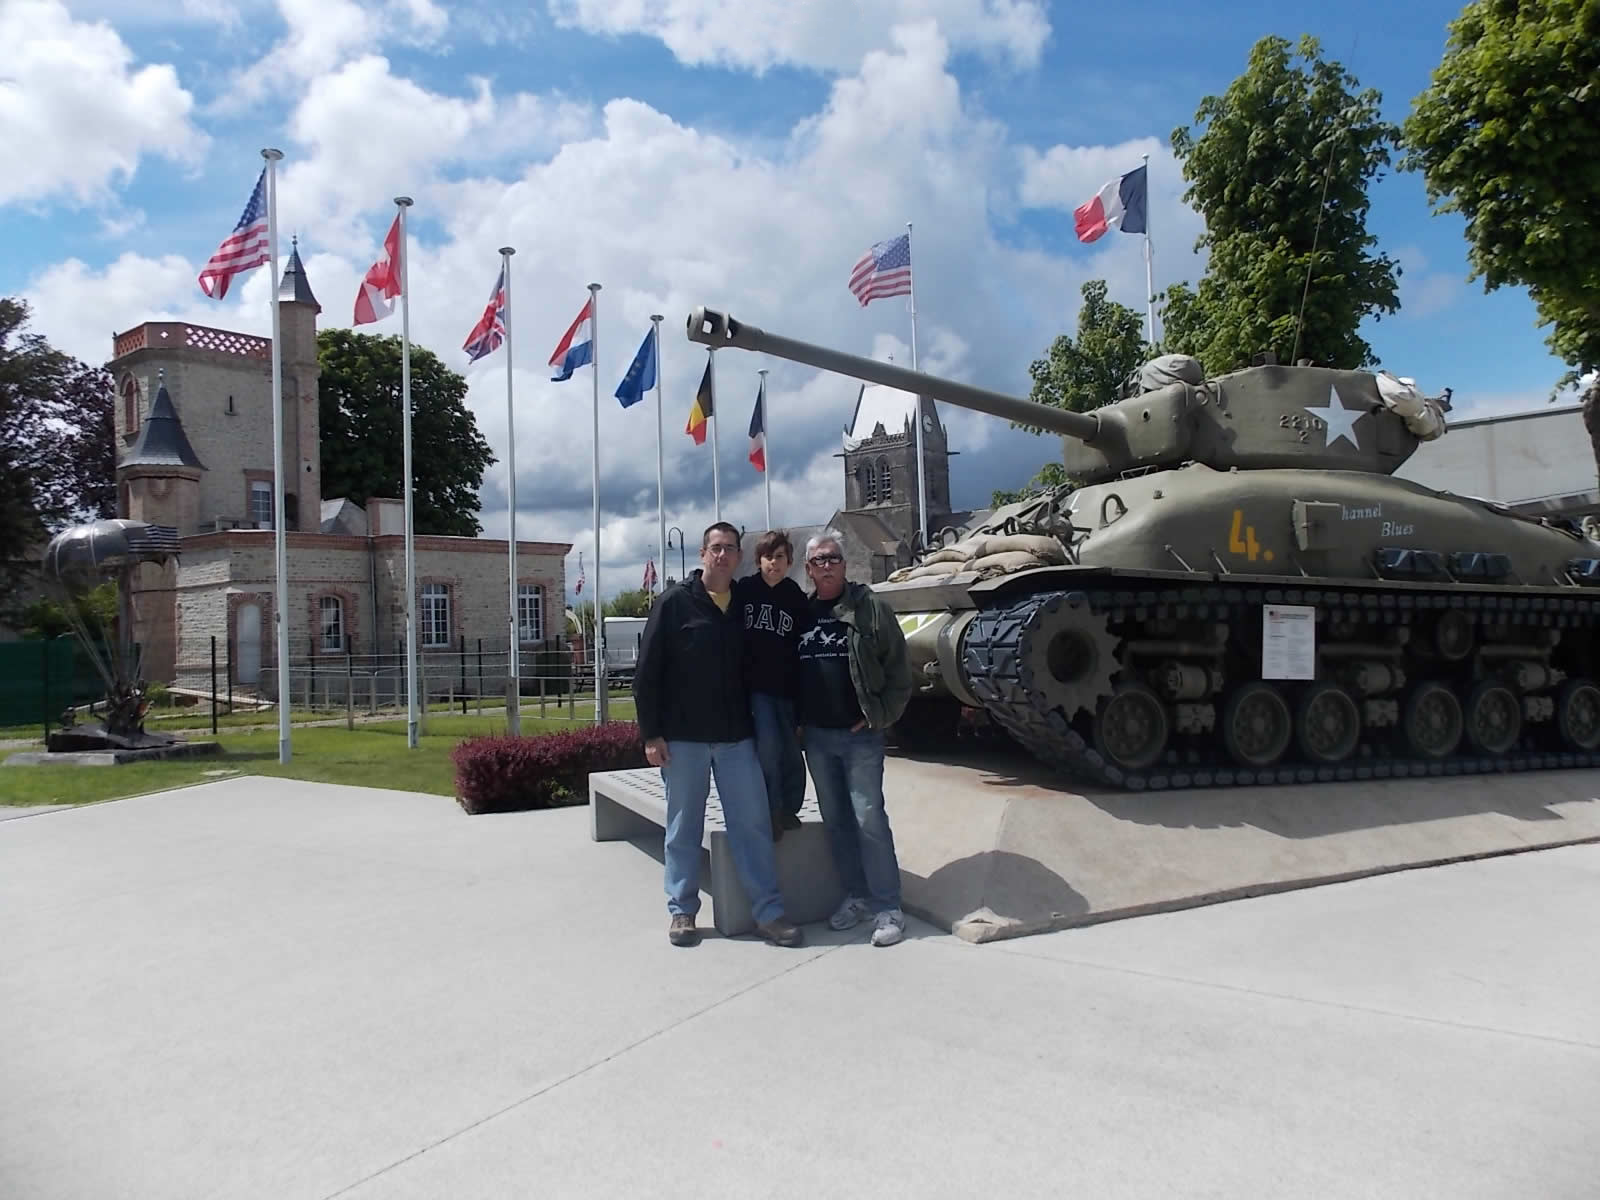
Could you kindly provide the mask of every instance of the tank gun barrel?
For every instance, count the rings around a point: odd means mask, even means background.
[[[694,308],[687,321],[688,340],[719,349],[732,348],[764,353],[981,412],[1087,442],[1093,442],[1102,427],[1097,415],[1071,412],[1000,393],[773,334],[728,315],[702,306]]]

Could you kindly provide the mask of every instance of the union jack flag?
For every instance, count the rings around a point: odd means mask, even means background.
[[[849,288],[864,308],[874,299],[910,294],[912,280],[909,234],[902,234],[894,238],[873,244],[852,269]]]
[[[506,335],[505,269],[502,265],[495,287],[482,314],[470,333],[463,347],[472,362],[491,353],[501,345]]]
[[[203,267],[198,277],[199,286],[207,296],[221,300],[226,296],[233,277],[268,262],[268,217],[266,201],[266,172],[264,168],[236,225]]]

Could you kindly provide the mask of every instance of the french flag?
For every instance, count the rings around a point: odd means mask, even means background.
[[[764,380],[763,387],[758,393],[748,432],[750,443],[748,459],[758,472],[766,472],[766,445],[764,425]]]
[[[549,360],[549,364],[559,372],[552,377],[552,381],[563,381],[570,378],[575,370],[591,362],[593,353],[593,326],[592,322],[593,300],[592,294],[577,317],[567,330]]]
[[[1147,229],[1147,168],[1142,166],[1106,184],[1093,199],[1074,210],[1076,236],[1081,243],[1092,243],[1115,227],[1126,233],[1144,233]]]

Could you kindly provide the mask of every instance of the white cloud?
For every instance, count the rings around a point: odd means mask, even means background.
[[[131,178],[145,154],[154,154],[179,163],[197,162],[209,140],[190,120],[193,98],[179,83],[176,69],[166,64],[135,67],[132,52],[113,29],[104,24],[75,21],[57,0],[5,0],[0,6],[0,103],[0,140],[15,167],[0,175],[0,204],[54,201],[85,207],[110,200],[114,180]]]
[[[1454,304],[1467,293],[1467,280],[1464,273],[1428,271],[1429,261],[1424,251],[1413,244],[1403,244],[1390,254],[1401,269],[1398,292],[1400,304],[1399,316],[1422,319],[1436,315]]]
[[[286,28],[285,36],[257,61],[239,74],[232,85],[214,104],[219,113],[239,111],[286,83],[318,80],[354,56],[378,49],[386,37],[393,36],[430,43],[443,33],[448,21],[447,14],[430,0],[391,0],[386,4],[347,0],[277,0],[278,12]]]
[[[889,46],[895,26],[912,21],[935,21],[954,48],[1000,57],[1017,67],[1034,67],[1051,32],[1044,6],[1034,0],[813,0],[801,4],[788,0],[549,0],[549,9],[557,24],[605,35],[639,34],[659,38],[684,65],[716,65],[762,72],[775,66],[790,65],[836,72],[855,70],[864,52]]]
[[[320,242],[350,248],[364,243],[368,234],[355,226],[358,218],[398,193],[410,194],[425,206],[443,168],[454,165],[487,163],[513,153],[523,157],[552,150],[568,139],[580,136],[593,125],[593,111],[575,102],[520,93],[497,100],[487,79],[469,80],[475,91],[469,98],[439,95],[393,74],[387,59],[369,54],[312,81],[290,118],[289,132],[296,146],[283,164],[279,193],[283,220],[306,231],[316,225]],[[417,215],[431,220],[439,209],[423,207]]]

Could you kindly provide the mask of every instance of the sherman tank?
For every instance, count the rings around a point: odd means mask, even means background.
[[[947,530],[875,590],[897,611],[912,656],[917,691],[896,736],[947,745],[964,710],[977,710],[1038,759],[1086,781],[1127,789],[1312,782],[1600,765],[1600,545],[1593,525],[1531,518],[1482,499],[1436,491],[1393,475],[1420,445],[1445,433],[1449,392],[1434,400],[1389,374],[1270,362],[1208,378],[1194,360],[1170,355],[1147,364],[1119,401],[1090,413],[1070,412],[770,333],[703,307],[689,315],[688,338],[714,348],[757,351],[1058,433],[1069,484],[996,510],[974,529]]]

